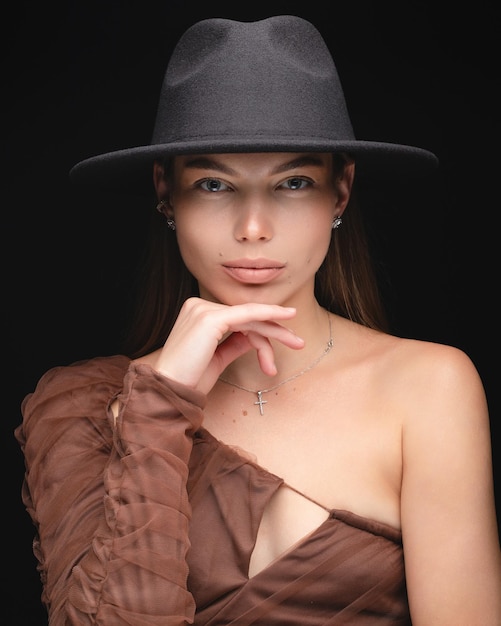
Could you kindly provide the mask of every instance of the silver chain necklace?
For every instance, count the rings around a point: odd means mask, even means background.
[[[301,376],[312,369],[329,353],[333,346],[332,327],[330,314],[328,312],[329,332],[329,339],[324,350],[321,355],[314,360],[311,364],[301,371],[289,377],[277,384],[269,388],[260,390],[255,390],[245,387],[221,377],[218,377],[220,381],[242,390],[256,395],[258,400],[253,403],[259,406],[260,415],[264,415],[264,405],[268,402],[262,398],[263,394],[270,392],[295,379]]]

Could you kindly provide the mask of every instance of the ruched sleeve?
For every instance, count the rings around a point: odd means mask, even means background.
[[[22,406],[23,422],[14,432],[25,456],[26,472],[23,487],[23,501],[35,525],[34,553],[38,559],[43,588],[43,600],[48,608],[50,626],[96,624],[106,626],[179,626],[192,623],[195,610],[193,598],[187,589],[186,553],[189,548],[188,530],[191,513],[186,488],[193,435],[201,424],[205,395],[167,379],[146,365],[133,363],[121,356],[99,358],[51,370],[43,376],[34,392],[26,397]],[[115,398],[119,400],[119,414],[115,420],[110,407]]]

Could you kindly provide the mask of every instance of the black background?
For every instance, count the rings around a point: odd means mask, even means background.
[[[169,54],[183,30],[199,19],[215,16],[249,20],[287,12],[310,19],[322,32],[335,58],[357,137],[423,146],[437,153],[441,162],[438,178],[407,184],[381,185],[367,201],[367,218],[384,293],[397,334],[456,345],[470,354],[484,382],[491,412],[495,472],[499,471],[499,352],[499,142],[499,10],[495,2],[477,2],[446,9],[438,2],[278,2],[235,9],[213,2],[204,7],[188,2],[87,2],[17,3],[2,18],[2,150],[2,214],[4,289],[4,393],[7,398],[2,437],[8,530],[5,536],[3,622],[9,626],[47,623],[39,601],[40,587],[31,545],[34,530],[19,498],[24,465],[12,431],[20,421],[19,404],[47,368],[83,358],[119,352],[130,294],[130,281],[142,252],[151,199],[114,194],[92,194],[70,186],[67,172],[76,161],[100,152],[149,143],[159,89]],[[498,480],[495,495],[500,502]]]

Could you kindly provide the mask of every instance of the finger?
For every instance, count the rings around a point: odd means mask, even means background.
[[[296,315],[296,309],[292,307],[283,307],[279,305],[275,305],[254,303],[249,303],[231,306],[225,305],[217,305],[213,303],[205,303],[197,308],[200,324],[208,323],[212,328],[216,328],[221,332],[220,339],[228,332],[232,332],[249,330],[253,330],[255,325],[260,323],[269,324],[269,327],[285,328],[279,322],[291,319]],[[287,329],[290,334],[294,336],[293,332]]]
[[[253,348],[247,336],[235,331],[223,341],[218,346],[209,364],[200,377],[198,388],[206,394],[210,391],[222,372],[230,363]]]
[[[238,330],[244,334],[248,334],[252,333],[256,336],[261,336],[269,340],[275,340],[293,349],[300,349],[304,347],[304,339],[295,334],[292,330],[276,322],[269,321],[263,322],[257,322],[253,321],[243,325]]]
[[[250,350],[255,349],[261,369],[264,373],[270,376],[276,375],[277,371],[274,360],[274,354],[272,346],[268,339],[252,332],[245,334],[238,332],[234,332],[219,344],[211,363],[200,379],[200,384],[199,388],[206,393],[210,390],[221,373],[230,363]]]
[[[252,349],[252,345],[247,336],[239,332],[234,332],[218,345],[214,356],[217,358],[217,376],[231,363],[236,359]]]
[[[266,375],[274,376],[277,372],[274,357],[274,353],[273,348],[269,340],[264,337],[251,332],[247,334],[243,334],[239,332],[235,332],[219,345],[216,351],[215,355],[218,361],[217,366],[219,371],[218,374],[237,358],[252,349],[256,351],[257,357],[261,368]]]
[[[273,376],[278,372],[275,364],[274,353],[270,340],[254,332],[250,332],[247,336],[249,342],[256,351],[259,364],[263,372],[268,375]]]

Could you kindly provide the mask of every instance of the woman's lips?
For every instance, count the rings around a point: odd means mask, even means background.
[[[285,269],[285,265],[275,261],[263,259],[257,259],[253,260],[245,259],[233,261],[224,264],[223,268],[228,275],[242,283],[255,284],[262,284],[270,281],[278,276]]]

